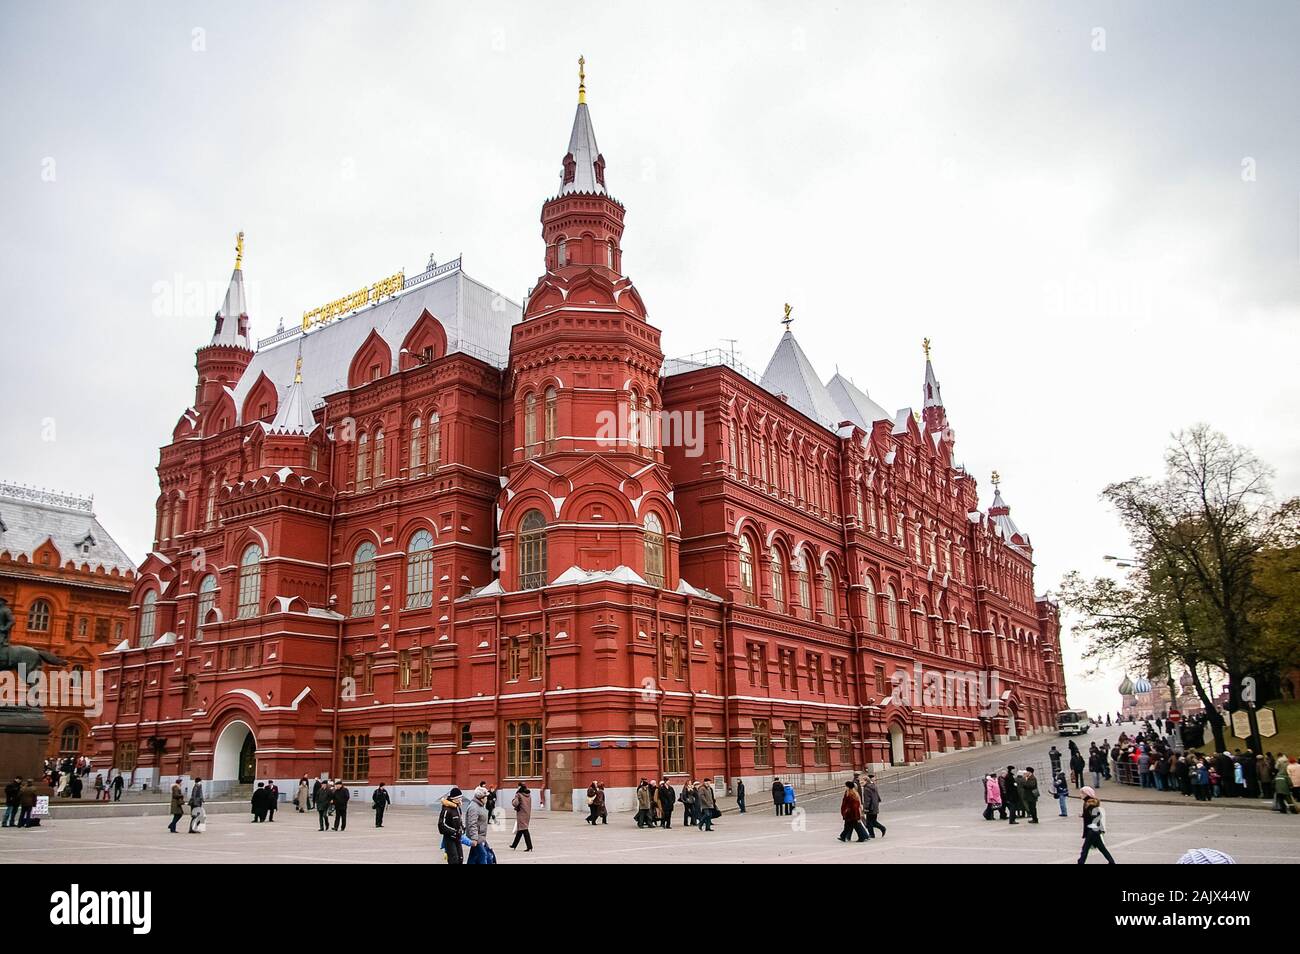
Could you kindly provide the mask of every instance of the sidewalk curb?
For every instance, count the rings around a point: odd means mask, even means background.
[[[1230,808],[1242,810],[1273,810],[1272,800],[1244,798],[1216,798],[1209,802],[1198,802],[1193,798],[1190,803],[1184,801],[1185,796],[1178,799],[1153,799],[1125,797],[1123,793],[1118,797],[1112,796],[1099,792],[1100,799],[1105,803],[1163,806],[1179,806],[1185,804],[1196,806],[1207,806],[1212,805],[1216,808]],[[1075,800],[1083,797],[1076,792],[1072,792],[1068,797]]]

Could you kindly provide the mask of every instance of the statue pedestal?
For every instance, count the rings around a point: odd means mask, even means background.
[[[0,778],[6,783],[14,778],[31,779],[43,789],[43,779],[45,758],[50,732],[50,726],[42,709],[33,707],[0,707]]]

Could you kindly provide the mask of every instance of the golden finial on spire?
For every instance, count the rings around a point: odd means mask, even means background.
[[[994,485],[995,490],[999,487],[1001,478],[999,472],[996,470],[994,470],[991,475],[991,480],[993,487]]]
[[[923,340],[923,349],[927,362],[930,358],[931,346],[931,339],[926,336]]]
[[[296,363],[294,383],[297,384],[302,384],[302,376],[301,372],[303,361],[300,353],[297,358]]]
[[[240,231],[237,235],[236,246],[236,251],[235,270],[242,270],[242,260],[244,241],[244,232]]]
[[[792,306],[788,303],[784,303],[784,314],[782,322],[786,327],[788,329],[793,320],[791,315],[792,311]]]
[[[585,59],[581,54],[578,61],[579,67],[579,81],[578,100],[579,104],[586,104],[585,93]]]

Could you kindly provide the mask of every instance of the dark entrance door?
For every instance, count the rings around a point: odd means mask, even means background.
[[[241,750],[239,763],[238,780],[240,784],[250,784],[255,781],[256,765],[256,745],[254,735],[250,732],[246,737]]]

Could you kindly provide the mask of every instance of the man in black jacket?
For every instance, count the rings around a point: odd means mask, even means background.
[[[350,797],[350,790],[336,779],[333,795],[333,801],[335,809],[334,831],[346,831],[348,801]]]
[[[1002,790],[1003,802],[1008,811],[1010,825],[1017,825],[1017,815],[1021,810],[1021,803],[1014,772],[1014,766],[1009,765],[1005,774],[998,779]]]
[[[771,787],[771,792],[776,815],[782,815],[782,807],[784,799],[784,786],[778,777],[774,777]]]
[[[375,812],[375,827],[379,828],[383,826],[383,818],[386,806],[392,801],[383,783],[381,782],[373,794],[372,799],[372,806]]]
[[[312,787],[308,801],[307,809],[310,810],[318,803],[320,796],[322,785],[322,781],[318,778]]]
[[[264,820],[266,812],[266,791],[263,783],[259,782],[251,798],[251,811],[253,816],[252,823],[259,823]]]
[[[319,821],[319,831],[325,832],[330,830],[328,815],[332,799],[331,784],[329,780],[319,782],[314,799]]]

